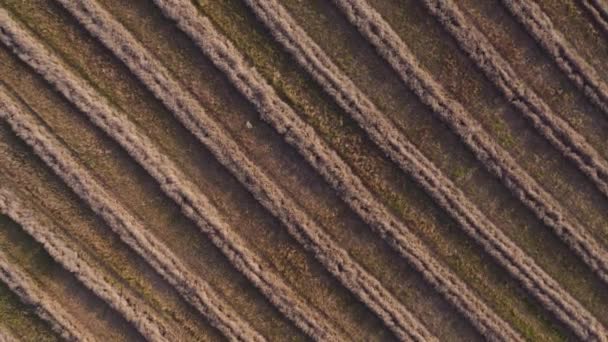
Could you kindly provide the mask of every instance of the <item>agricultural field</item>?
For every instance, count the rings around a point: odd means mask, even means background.
[[[608,341],[608,0],[0,0],[0,342],[28,341]]]

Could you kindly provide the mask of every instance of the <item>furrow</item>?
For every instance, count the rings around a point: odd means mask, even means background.
[[[600,0],[579,0],[583,7],[590,13],[593,18],[594,22],[604,31],[604,33],[608,35],[608,5]]]
[[[295,202],[284,194],[262,171],[247,158],[234,141],[226,135],[189,93],[183,91],[180,84],[171,77],[168,71],[141,46],[129,32],[115,23],[111,29],[89,28],[115,53],[166,106],[172,110],[177,117],[248,189],[260,202],[288,228],[289,232],[319,259],[338,279],[390,325],[398,325],[402,320],[409,319],[407,311],[397,303],[390,293],[381,286],[380,282],[371,276],[348,256],[347,252],[335,244],[323,230],[301,210]],[[301,327],[305,329],[315,328],[314,337],[318,337],[322,334],[335,329],[321,326],[315,327],[310,323]],[[422,328],[421,336],[428,339],[433,337]],[[95,16],[108,16],[104,13],[96,13]],[[129,47],[131,51],[126,51],[120,47]],[[110,17],[104,22],[112,22]],[[405,335],[402,328],[400,334]]]
[[[34,9],[25,15],[18,9],[14,12],[31,30],[76,71],[86,71],[77,75],[86,79],[149,138],[160,152],[168,157],[217,207],[230,227],[264,263],[266,269],[272,269],[305,302],[327,314],[327,319],[354,336],[389,336],[393,335],[372,312],[343,286],[308,252],[294,239],[277,219],[263,207],[231,173],[176,118],[115,55],[78,23],[74,17],[58,3],[50,2],[48,8],[62,16],[51,22],[52,12]],[[227,304],[239,310],[240,316],[268,340],[305,340],[310,338],[273,305],[243,274],[238,271],[200,228],[182,213],[180,207],[163,193],[159,183],[140,166],[121,146],[98,127],[9,51],[10,67],[0,68],[7,71],[7,79],[18,96],[36,115],[74,154],[121,204],[144,223],[147,230],[164,242],[193,273],[204,278],[214,289],[219,289]],[[165,38],[150,30],[142,21],[155,20],[154,29],[171,30],[198,52],[190,40],[150,2],[139,0],[113,5],[114,0],[104,1],[103,7],[135,35],[145,28],[155,42],[166,43]],[[186,313],[196,330],[174,329],[182,334],[181,340],[221,340],[221,333],[212,327],[199,312],[189,305],[153,270],[149,270],[155,278],[134,285],[139,288],[161,283],[182,305],[182,309],[164,313],[173,318],[175,313]],[[57,177],[48,173],[47,167],[39,162],[35,165],[48,175],[45,179],[33,179],[41,186],[50,181],[57,184],[58,190],[72,194]],[[92,220],[99,222],[100,238],[108,227],[77,198],[74,205],[82,208]],[[129,16],[124,8],[131,8],[135,3],[146,7],[147,18]],[[28,156],[29,147],[21,145],[20,163],[39,158]],[[40,207],[54,206],[55,201],[43,201],[44,195],[35,190],[31,196],[42,201]],[[151,302],[153,307],[168,306],[171,299],[164,296]],[[16,174],[22,186],[28,187],[30,175],[21,172]],[[72,37],[73,46],[55,45],[67,34]],[[116,253],[109,251],[115,243],[110,242],[109,246],[100,251],[112,261]],[[235,97],[241,97],[228,86],[220,89]],[[69,215],[65,225],[79,231]],[[159,58],[154,45],[145,47]],[[7,56],[6,48],[0,45],[0,56]],[[45,4],[45,0],[34,0],[35,7]],[[54,209],[52,217],[60,216],[63,211]],[[136,36],[142,44],[150,43],[144,37]],[[215,77],[224,78],[219,71],[213,70]],[[199,53],[194,65],[205,58]],[[226,107],[230,105],[221,100],[215,103]],[[143,260],[139,260],[140,268],[148,266]],[[166,53],[173,54],[179,50],[171,48]],[[259,143],[251,143],[248,147],[258,148]],[[125,260],[114,260],[120,266]],[[12,165],[12,170],[18,170],[19,165]],[[130,20],[137,22],[134,30]],[[247,111],[256,116],[252,107]],[[246,100],[238,98],[246,106]],[[251,133],[254,129],[241,132]]]
[[[520,23],[524,26],[529,33],[552,58],[553,60],[566,75],[590,100],[593,103],[601,109],[605,115],[608,115],[608,85],[598,75],[595,69],[583,58],[579,55],[559,30],[555,28],[548,16],[544,13],[538,5],[527,0],[500,0],[516,19]]]
[[[72,247],[55,234],[42,223],[36,219],[34,213],[25,208],[18,197],[7,189],[0,189],[0,211],[19,224],[30,235],[37,241],[44,246],[48,253],[67,270],[71,272],[88,288],[99,297],[106,301],[109,305],[119,312],[129,321],[136,326],[143,336],[153,341],[169,341],[175,338],[163,323],[159,321],[152,309],[147,307],[136,298],[131,297],[124,293],[116,290],[112,286],[98,270],[84,261]],[[4,106],[17,106],[13,103],[9,103],[9,99],[4,98],[6,94],[0,93],[4,104],[0,104],[0,110],[5,110]],[[50,223],[49,218],[43,219]]]
[[[597,221],[605,222],[604,216],[608,203],[603,195],[585,174],[566,158],[539,133],[524,114],[509,101],[476,64],[458,45],[458,41],[429,13],[423,2],[416,0],[380,0],[372,5],[386,20],[414,54],[422,69],[428,72],[451,98],[457,99],[471,117],[484,129],[491,140],[501,147],[513,158],[515,163],[531,177],[558,202],[564,217],[583,226],[588,234],[592,235],[602,247],[606,248],[605,240],[599,234],[594,221],[581,214],[585,208],[596,206]],[[595,316],[602,324],[606,325],[605,305],[598,302],[607,300],[590,299],[590,295],[608,293],[604,289],[607,285],[562,239],[513,193],[506,188],[504,183],[482,164],[467,146],[459,142],[459,136],[447,125],[442,125],[429,106],[412,115],[431,121],[448,135],[435,135],[422,142],[414,138],[409,138],[490,220],[568,292]],[[402,133],[409,137],[418,127],[410,117],[386,111]],[[444,146],[453,145],[444,149],[443,154],[436,155],[433,146],[435,142]],[[578,92],[554,65],[550,65],[555,73],[562,77],[569,88]],[[472,168],[476,170],[475,174],[463,178],[460,167],[466,170]],[[399,80],[402,86],[397,94],[415,95]],[[403,14],[394,10],[400,6],[407,6],[413,10]],[[525,46],[540,49],[534,42],[529,40],[530,45],[522,43],[517,48]],[[585,274],[575,275],[569,271],[573,268]],[[505,19],[510,19],[515,27],[521,28],[508,14]],[[581,286],[586,284],[594,286],[583,291]],[[555,257],[557,252],[565,254],[566,258]],[[447,154],[450,148],[457,149],[457,153]],[[461,6],[461,11],[465,12],[471,7]],[[518,69],[518,78],[525,77]],[[370,89],[371,96],[379,94]]]
[[[337,102],[343,109],[354,117],[364,126],[375,125],[379,127],[378,123],[367,121],[367,118],[381,118],[382,115],[357,87],[343,74],[314,42],[297,24],[280,4],[274,1],[246,0],[249,6],[266,25],[273,35]],[[386,218],[367,221],[386,239],[393,245],[397,244],[397,250],[411,263],[415,265],[423,265],[427,267],[418,269],[425,277],[431,283],[466,316],[470,319],[477,329],[488,337],[509,340],[521,339],[510,326],[497,316],[483,303],[475,296],[467,286],[432,258],[428,251],[420,250],[414,255],[406,246],[418,246],[422,245],[411,232],[409,228],[402,224],[392,225],[386,223],[397,221],[385,211]],[[368,198],[373,201],[371,194],[366,190]],[[380,208],[380,204],[375,203],[376,207]]]
[[[494,256],[533,294],[552,312],[582,338],[594,337],[599,339],[606,338],[606,330],[586,309],[565,291],[528,256],[488,219],[438,170],[420,152],[412,150],[399,134],[394,134],[393,141],[389,143],[390,125],[377,131],[380,136],[384,133],[386,139],[383,147],[393,160],[420,182],[420,183],[435,200],[460,223],[462,227]],[[352,0],[334,0],[335,4],[340,8],[347,17],[389,63],[408,86],[450,126],[473,151],[484,165],[499,176],[506,176],[505,183],[511,186],[520,187],[515,192],[520,193],[530,184],[521,182],[521,173],[510,157],[489,139],[486,133],[471,119],[459,103],[447,97],[442,89],[426,72],[422,70],[409,50],[380,15],[364,1]],[[557,230],[578,251],[585,252],[584,257],[594,258],[586,262],[596,261],[602,250],[595,249],[594,241],[582,240],[578,229],[570,229],[569,231]],[[545,218],[559,223],[561,218],[560,211],[554,211],[553,216]],[[542,198],[534,203],[541,206],[545,203]],[[537,188],[529,194],[537,195]],[[559,229],[569,227],[562,225]]]
[[[104,189],[55,137],[43,127],[36,126],[26,120],[26,113],[12,113],[12,127],[56,173],[77,194],[120,235],[123,240],[148,261],[168,282],[172,284],[185,299],[207,317],[210,322],[230,338],[246,340],[265,340],[220,299],[219,295],[203,280],[193,275],[166,246],[149,233],[138,220],[113,200],[111,195]],[[163,164],[165,158],[156,151],[150,141],[136,131],[132,125],[122,120],[120,115],[112,110],[107,103],[92,90],[88,85],[68,71],[55,56],[16,23],[5,10],[0,9],[0,40],[9,47],[24,61],[40,74],[67,98],[110,134],[122,143],[134,158],[146,161],[151,164]],[[170,182],[172,178],[163,178]]]
[[[495,49],[481,31],[468,21],[455,3],[450,0],[425,0],[424,3],[429,10],[457,41],[459,45],[494,84],[500,89],[504,96],[530,120],[539,133],[552,143],[557,150],[576,164],[578,168],[590,178],[596,186],[604,195],[608,197],[608,164],[588,142],[565,121],[555,114],[543,100],[529,87],[525,85],[508,63]]]
[[[44,290],[35,285],[33,281],[10,263],[4,251],[0,251],[0,281],[4,282],[10,289],[16,293],[25,304],[34,306],[37,314],[43,319],[50,323],[52,328],[65,339],[71,341],[95,341],[93,335],[84,327],[80,325],[77,319],[66,312],[61,305],[45,294]]]
[[[461,11],[483,32],[493,45],[510,64],[527,85],[532,87],[536,92],[552,109],[558,115],[585,137],[604,158],[608,159],[607,131],[608,118],[603,111],[590,100],[585,93],[570,80],[553,58],[535,38],[499,0],[486,1],[482,3],[468,0],[462,0]],[[553,25],[560,28],[563,35],[580,56],[593,66],[598,75],[605,81],[608,74],[607,63],[602,63],[608,55],[608,46],[600,33],[589,21],[590,17],[581,7],[571,1],[536,0],[535,3],[542,8],[553,21]],[[582,214],[588,205],[583,205],[577,200],[567,206],[578,207],[571,213],[586,224],[593,225],[601,230],[604,225],[589,215]],[[602,217],[601,221],[605,221],[606,203],[603,199],[594,199],[595,205],[603,207],[597,217]],[[575,185],[567,185],[579,193],[576,197],[589,196],[595,189],[583,191]],[[535,165],[529,158],[521,158],[519,162],[523,165]],[[539,164],[538,169],[544,169],[544,174],[551,173],[546,171],[548,163]],[[574,164],[559,168],[564,170]],[[519,132],[515,131],[511,135],[517,136]]]

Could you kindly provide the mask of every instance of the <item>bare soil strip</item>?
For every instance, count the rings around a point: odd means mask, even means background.
[[[69,314],[62,308],[60,304],[46,294],[44,290],[35,285],[32,280],[9,262],[7,256],[0,250],[0,280],[10,287],[21,299],[25,304],[34,306],[37,314],[43,319],[50,323],[52,328],[65,339],[71,341],[95,341],[93,334],[80,324],[77,319]]]
[[[365,119],[373,117],[382,117],[382,115],[357,87],[337,68],[325,54],[307,35],[288,14],[286,10],[274,1],[266,1],[248,0],[247,2],[257,15],[267,26],[275,37],[294,57],[322,86],[339,103],[343,109],[352,115],[365,125],[375,125]],[[488,337],[499,338],[506,340],[520,338],[511,328],[480,301],[475,296],[467,287],[448,271],[442,268],[434,269],[420,269],[428,280],[464,314],[469,318],[478,329]],[[403,253],[404,257],[417,265],[422,260],[426,265],[436,263],[429,254],[414,255]],[[411,238],[391,226],[380,226],[376,228],[386,238],[390,240],[389,236],[399,236]],[[402,239],[399,251],[405,251],[407,245],[413,244],[406,239]]]
[[[493,255],[533,294],[551,311],[581,337],[586,338],[591,335],[601,338],[606,335],[606,329],[586,309],[565,291],[528,256],[491,222],[445,177],[421,155],[416,159],[415,153],[409,152],[406,142],[385,144],[388,153],[403,169],[417,179],[433,198],[460,223],[462,227]],[[447,97],[442,89],[426,72],[422,70],[409,50],[390,27],[375,10],[363,1],[353,0],[335,0],[336,5],[341,8],[346,16],[375,47],[416,94],[439,115],[471,148],[488,168],[494,170],[500,176],[506,171],[517,170],[516,165],[507,154],[503,151],[473,122],[459,103]],[[587,243],[584,256],[592,257],[596,260],[601,251],[594,246],[595,241],[581,240],[577,230],[570,230],[566,236],[574,248],[580,248],[580,241]],[[556,216],[547,218],[553,220],[561,218],[559,211],[554,211]],[[509,183],[522,179],[510,176]],[[388,127],[378,132],[386,134]],[[541,200],[536,202],[541,205],[546,202]],[[529,187],[529,182],[520,184]],[[508,167],[500,167],[506,163]],[[398,135],[393,139],[399,139]]]
[[[148,233],[141,223],[113,200],[111,195],[83,168],[62,144],[45,129],[29,122],[24,122],[25,115],[17,115],[12,118],[18,121],[11,124],[18,135],[34,148],[35,152],[96,212],[135,250],[141,255],[194,306],[225,334],[235,339],[254,340],[265,340],[257,333],[221,300],[219,296],[205,281],[191,274],[166,246]],[[121,121],[119,115],[113,112],[104,100],[95,94],[91,88],[63,67],[60,61],[14,21],[6,11],[0,10],[2,21],[0,39],[33,68],[85,113],[90,114],[92,119],[116,135],[120,135],[120,141],[127,144],[128,150],[142,159],[163,163],[163,157],[156,153],[149,142],[129,125]],[[144,147],[133,144],[146,141]]]
[[[104,31],[94,27],[88,27],[123,60],[132,70],[175,114],[204,144],[212,150],[215,154],[255,196],[258,200],[287,226],[292,234],[308,249],[312,251],[327,268],[341,280],[344,285],[356,294],[386,320],[394,320],[393,315],[398,319],[407,313],[404,308],[400,308],[395,299],[373,278],[350,258],[346,252],[340,248],[289,198],[284,195],[272,181],[247,159],[237,146],[205,113],[203,108],[198,105],[191,95],[184,91],[176,92],[181,87],[158,61],[152,59],[142,46],[123,28],[114,23],[113,29]],[[105,17],[105,22],[112,23],[113,19],[96,9],[95,15]],[[120,49],[125,45],[136,51],[126,51]],[[431,338],[427,332],[424,337]],[[138,56],[135,60],[132,56]]]
[[[543,100],[529,87],[522,81],[509,64],[495,49],[481,31],[468,21],[455,3],[450,0],[424,0],[425,5],[428,9],[458,42],[460,46],[493,83],[500,89],[504,96],[530,120],[539,133],[552,143],[555,148],[577,165],[580,170],[587,175],[604,195],[608,197],[608,164],[588,142],[565,121],[555,114]]]
[[[598,75],[594,68],[579,55],[559,30],[555,28],[553,24],[546,14],[542,11],[538,5],[528,0],[501,0],[504,5],[511,13],[526,29],[551,57],[558,66],[577,87],[596,105],[608,116],[608,85]]]
[[[90,290],[105,301],[139,329],[138,330],[148,339],[158,341],[169,341],[174,340],[175,336],[159,318],[153,310],[138,299],[122,291],[118,292],[96,267],[89,264],[79,256],[76,250],[35,217],[34,213],[28,210],[17,196],[8,189],[0,189],[0,212],[8,216],[20,225],[30,235],[43,246],[52,257],[66,269],[71,272]],[[0,110],[15,113],[15,109],[7,111],[6,106],[16,107],[16,103],[10,103],[4,92],[0,89]],[[51,224],[50,218],[45,217],[46,224]]]

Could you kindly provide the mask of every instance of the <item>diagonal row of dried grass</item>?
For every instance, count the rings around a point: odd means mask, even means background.
[[[501,231],[443,175],[431,164],[424,165],[424,155],[416,156],[403,144],[386,146],[396,163],[418,180],[430,195],[491,255],[499,262],[550,311],[582,338],[603,338],[608,331],[592,315]],[[537,193],[539,188],[530,177],[523,173],[513,159],[490,138],[457,101],[451,99],[426,71],[421,68],[413,55],[386,21],[364,0],[333,0],[349,20],[389,63],[408,87],[446,123],[469,147],[481,162],[505,182],[510,187],[515,187],[514,192],[524,196],[529,207],[541,206],[550,207],[549,202]],[[606,260],[594,240],[587,240],[579,228],[561,224],[558,229],[569,228],[569,230],[557,230],[558,234],[576,248],[580,248],[592,260]],[[564,222],[561,211],[554,209],[546,219],[559,223]],[[420,168],[418,162],[425,167]]]
[[[438,20],[454,37],[462,48],[485,74],[500,90],[511,104],[517,108],[531,121],[535,128],[565,156],[575,163],[578,168],[586,174],[604,195],[608,197],[608,164],[588,142],[566,122],[553,112],[545,102],[528,86],[522,81],[508,63],[491,44],[482,32],[477,29],[463,14],[456,4],[450,0],[425,0],[424,3],[429,10]]]
[[[394,144],[399,134],[383,117],[371,102],[333,63],[328,57],[297,24],[284,8],[276,1],[247,0],[248,5],[265,24],[273,35],[337,102],[344,110],[350,114],[367,130],[379,146],[388,146]],[[387,241],[424,275],[427,280],[470,320],[477,329],[488,337],[510,340],[522,339],[508,325],[479,300],[467,286],[433,258],[428,251],[422,248],[417,250],[410,247],[422,245],[404,224],[390,225],[397,220],[385,212],[385,218],[373,219],[370,214],[362,215]],[[413,149],[413,145],[409,144],[408,149]],[[374,204],[380,209],[381,204]]]
[[[107,303],[136,327],[146,338],[157,341],[172,341],[172,334],[155,315],[153,308],[145,307],[135,295],[117,291],[98,269],[88,264],[64,241],[36,218],[39,214],[35,214],[24,207],[19,198],[12,192],[7,189],[0,189],[0,212],[19,224],[24,230],[43,246],[50,255],[67,270],[72,273],[92,292]]]
[[[4,205],[0,205],[0,211],[16,222],[30,235],[43,246],[51,256],[67,270],[74,274],[85,286],[119,312],[141,332],[145,337],[159,341],[169,341],[174,339],[166,324],[160,320],[154,310],[143,303],[135,294],[124,291],[117,291],[100,271],[98,267],[91,265],[85,260],[78,256],[78,252],[51,229],[47,226],[53,224],[50,218],[43,218],[43,224],[37,217],[43,217],[42,213],[35,214],[25,207],[17,195],[7,189],[0,189],[0,197],[6,199]],[[27,127],[36,127],[38,123],[27,110],[10,97],[4,86],[0,86],[0,117],[7,121],[15,131],[20,131]]]
[[[226,335],[234,339],[251,340],[265,340],[249,324],[242,320],[236,312],[228,306],[207,282],[191,273],[181,261],[160,241],[146,230],[144,225],[113,199],[111,195],[77,160],[52,134],[39,126],[29,127],[21,124],[16,132],[66,184],[90,206],[130,246],[139,254],[181,294],[187,301],[208,318],[210,322]],[[57,57],[27,32],[4,10],[0,8],[0,40],[25,62],[41,75],[78,108],[119,142],[137,160],[161,169],[171,165],[153,146],[151,142],[117,112],[87,84],[65,68]],[[168,173],[158,177],[162,182],[164,188],[174,189],[175,173],[170,168]]]
[[[456,39],[460,45],[503,93],[508,100],[530,119],[538,131],[545,137],[564,155],[573,161],[596,185],[601,192],[608,196],[608,166],[605,160],[587,143],[585,139],[560,118],[528,87],[520,80],[508,64],[491,45],[485,36],[470,23],[451,0],[424,0],[427,7]],[[505,185],[547,225],[553,229],[596,273],[603,281],[608,282],[608,254],[580,224],[564,217],[563,212],[556,200],[531,178],[511,162],[506,160],[505,164],[501,179]]]
[[[579,0],[584,8],[590,13],[593,19],[599,27],[603,30],[606,35],[608,35],[608,5],[600,0]]]
[[[101,38],[131,69],[178,118],[203,143],[213,152],[216,156],[253,194],[265,207],[283,222],[293,236],[309,250],[351,291],[373,310],[388,322],[394,321],[399,322],[410,319],[407,311],[382,285],[359,265],[341,248],[283,192],[242,153],[234,141],[230,139],[204,111],[202,107],[185,91],[176,91],[180,86],[157,61],[153,60],[128,32],[123,29],[121,33],[110,36],[102,30],[95,30],[94,34]],[[327,329],[321,319],[308,315],[303,318],[313,323],[300,322],[299,324],[316,338],[327,336]],[[196,8],[190,7],[191,12],[181,17],[197,18]],[[129,45],[131,52],[119,49]],[[161,81],[154,84],[153,77]],[[299,322],[303,319],[295,317]]]
[[[502,0],[503,4],[511,13],[526,29],[530,34],[545,50],[552,58],[553,60],[566,75],[585,95],[608,116],[608,84],[602,80],[595,70],[584,58],[580,56],[559,30],[555,28],[553,24],[549,18],[538,5],[528,0]]]
[[[352,292],[375,311],[391,320],[398,320],[409,313],[382,287],[380,283],[349,257],[347,252],[341,248],[306,214],[254,164],[244,155],[234,141],[206,114],[204,110],[169,74],[167,70],[148,54],[142,46],[123,28],[116,24],[109,30],[103,30],[98,27],[87,26],[91,31],[107,45],[176,116],[196,137],[212,151],[215,155],[268,210],[281,220],[291,233],[304,247],[313,252],[326,268],[332,273]],[[321,317],[317,318],[311,314],[293,316],[293,311],[285,313],[312,336],[316,338],[334,338],[338,337]],[[195,7],[189,7],[190,12],[180,17],[198,19]],[[88,9],[95,12],[96,17],[103,16],[105,24],[113,20],[104,13],[100,13],[98,9]]]
[[[64,310],[58,302],[51,298],[26,275],[11,263],[3,251],[0,251],[0,281],[4,282],[25,304],[34,307],[35,311],[39,317],[48,322],[55,331],[63,338],[70,341],[88,341],[92,342],[96,340],[87,328],[78,323],[77,319]],[[0,193],[0,210],[6,207],[8,200]]]
[[[351,277],[365,271],[361,269],[353,269],[345,252],[336,247],[324,236],[319,237],[318,229],[312,221],[303,215],[293,203],[278,191],[268,179],[251,163],[227,134],[210,118],[196,101],[170,74],[128,31],[100,6],[92,2],[67,2],[61,2],[86,28],[124,62],[146,87],[169,108],[184,125],[216,155],[218,159],[232,171],[254,194],[265,206],[271,205],[282,221],[290,225],[293,234],[307,247],[320,255],[322,260],[333,270],[344,268]],[[231,255],[237,253],[243,254],[249,253],[239,237],[235,234],[218,219],[212,219],[219,216],[198,189],[182,175],[172,183],[184,194],[183,199],[174,198],[201,229],[213,237],[223,233],[223,241],[215,241],[236,264],[246,264],[239,268],[271,301],[280,310],[298,326],[313,337],[319,339],[335,339],[344,338],[337,328],[332,325],[322,313],[302,301],[275,275],[262,262],[252,255],[248,256],[249,260],[244,263]],[[347,286],[356,286],[350,278],[341,277]]]

